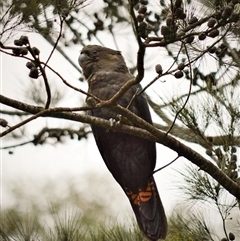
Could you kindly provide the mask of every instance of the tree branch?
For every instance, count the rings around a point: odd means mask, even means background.
[[[0,103],[4,104],[23,111],[28,112],[32,114],[37,114],[43,110],[43,117],[48,117],[61,118],[79,122],[88,123],[92,125],[96,125],[107,129],[117,131],[131,135],[137,136],[148,140],[157,142],[165,146],[170,148],[179,154],[177,155],[184,157],[196,165],[202,170],[206,172],[210,175],[217,181],[227,190],[233,195],[240,200],[240,186],[225,174],[216,166],[212,163],[190,148],[169,135],[167,136],[161,131],[155,127],[134,114],[130,111],[118,105],[113,108],[113,110],[122,115],[126,117],[132,122],[141,128],[120,124],[112,125],[110,121],[86,115],[82,114],[78,114],[66,111],[62,112],[60,108],[45,109],[41,107],[31,105],[14,100],[1,95],[0,96]]]
[[[140,83],[144,76],[144,60],[145,50],[145,46],[142,41],[139,33],[138,26],[138,22],[135,15],[134,10],[134,1],[129,0],[130,8],[130,14],[133,20],[136,36],[139,48],[137,54],[137,75],[135,79],[135,84]]]
[[[156,138],[157,138],[157,142],[177,152],[179,156],[184,157],[196,165],[202,170],[206,172],[210,175],[216,180],[226,189],[232,194],[239,199],[240,197],[240,185],[239,185],[231,179],[216,166],[212,163],[193,150],[189,147],[183,144],[174,138],[170,136],[166,136],[165,133],[161,131],[142,119],[134,114],[128,110],[120,106],[115,107],[120,114],[126,117],[135,124],[145,130],[146,130]]]
[[[213,145],[213,146],[224,145],[226,142],[227,137],[228,139],[228,135],[212,136],[211,137],[211,143],[208,141],[197,135],[188,128],[175,124],[171,131],[171,134],[176,137],[186,141],[189,142],[198,144],[205,148],[208,148]],[[155,126],[163,131],[167,131],[172,123],[172,121],[166,114],[162,109],[165,107],[167,107],[175,102],[176,101],[172,101],[167,104],[161,105],[158,104],[154,102],[151,98],[147,96],[148,102],[151,107],[156,114],[160,117],[162,121],[166,123],[165,125],[157,123],[153,125]],[[233,141],[235,146],[240,146],[240,136],[235,136]],[[177,101],[181,99],[181,97],[185,97],[188,95],[187,94],[178,98]],[[201,91],[196,91],[198,92],[202,91],[200,90]]]

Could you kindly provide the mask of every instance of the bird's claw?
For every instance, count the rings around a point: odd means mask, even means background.
[[[89,96],[86,98],[86,102],[89,107],[96,107],[96,106],[98,102],[97,103],[96,99],[92,98],[94,97]]]
[[[120,124],[122,120],[122,115],[120,114],[119,113],[116,117],[117,123]]]
[[[111,128],[112,127],[116,126],[116,125],[121,123],[122,115],[119,114],[115,117],[117,118],[111,118],[109,119],[110,123]]]
[[[111,128],[112,127],[115,125],[116,121],[114,118],[110,118],[109,120]]]

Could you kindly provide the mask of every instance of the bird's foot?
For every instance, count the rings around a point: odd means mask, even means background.
[[[89,107],[96,107],[97,103],[98,103],[97,100],[90,96],[89,95],[86,99],[86,102]]]
[[[113,127],[121,123],[122,116],[119,114],[115,117],[117,118],[111,118],[109,119],[110,123],[110,126]]]

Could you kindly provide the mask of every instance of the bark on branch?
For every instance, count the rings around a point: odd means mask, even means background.
[[[202,170],[206,172],[210,175],[217,181],[227,190],[233,195],[240,200],[240,185],[239,185],[222,172],[219,168],[196,152],[189,147],[183,144],[171,136],[166,134],[137,116],[128,110],[120,106],[115,106],[113,110],[126,117],[131,121],[139,127],[128,126],[130,125],[117,124],[113,126],[110,121],[94,117],[89,116],[84,114],[80,114],[71,112],[71,107],[68,112],[66,108],[51,108],[44,111],[44,108],[42,107],[31,105],[8,98],[0,94],[0,103],[10,106],[17,109],[30,113],[34,115],[39,114],[39,112],[42,112],[42,117],[48,117],[61,118],[79,122],[88,123],[92,125],[96,125],[108,129],[121,132],[126,133],[150,140],[161,144],[169,148],[178,153],[178,155],[184,157],[196,165]]]

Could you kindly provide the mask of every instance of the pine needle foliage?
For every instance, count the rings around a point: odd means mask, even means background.
[[[198,240],[205,241],[209,241],[213,240],[211,235],[211,231],[209,230],[209,226],[205,221],[203,217],[197,212],[193,210],[193,212],[192,212],[188,210],[178,210],[173,212],[169,220],[170,227],[169,234],[167,240],[168,241],[193,241]]]

